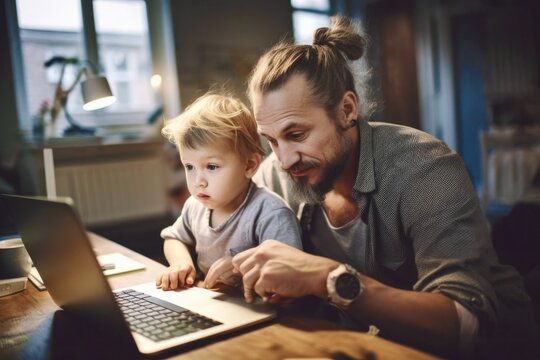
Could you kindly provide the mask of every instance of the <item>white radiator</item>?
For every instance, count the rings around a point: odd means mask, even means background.
[[[134,219],[163,214],[168,211],[166,195],[166,168],[161,157],[154,158],[69,165],[56,167],[55,171],[57,192],[58,196],[71,196],[85,225],[99,225],[114,222]]]

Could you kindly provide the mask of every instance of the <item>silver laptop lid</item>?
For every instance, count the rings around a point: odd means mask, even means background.
[[[36,197],[28,197],[9,195],[0,195],[0,199],[5,205],[7,210],[13,217],[20,236],[35,266],[39,272],[54,302],[63,309],[96,325],[99,329],[108,333],[127,345],[135,347],[134,341],[115,300],[108,282],[102,271],[87,235],[70,198],[58,198],[54,200]]]

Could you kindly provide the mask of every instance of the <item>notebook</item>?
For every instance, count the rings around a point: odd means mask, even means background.
[[[110,276],[119,275],[135,271],[143,270],[146,268],[145,265],[126,256],[120,253],[109,253],[107,254],[97,255],[97,259],[105,276],[109,277]],[[40,275],[36,268],[33,265],[28,275],[29,280],[40,290],[47,290]]]
[[[70,198],[49,199],[8,195],[0,195],[0,200],[5,202],[15,222],[24,244],[55,303],[69,313],[82,318],[121,346],[135,347],[140,354],[153,355],[221,334],[245,328],[275,318],[275,310],[261,302],[247,304],[243,299],[200,288],[192,288],[173,291],[166,291],[156,288],[155,283],[151,282],[112,292],[85,231]]]

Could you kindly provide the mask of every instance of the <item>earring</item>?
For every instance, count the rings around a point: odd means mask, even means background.
[[[352,119],[348,126],[349,129],[354,127],[358,125],[358,121],[357,119],[353,119],[353,121]]]

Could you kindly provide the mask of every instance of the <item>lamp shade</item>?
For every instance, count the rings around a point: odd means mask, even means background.
[[[107,80],[104,76],[92,76],[94,77],[89,77],[81,83],[82,94],[84,103],[83,109],[87,111],[100,109],[108,106],[112,104],[116,101],[116,97],[113,95]]]

